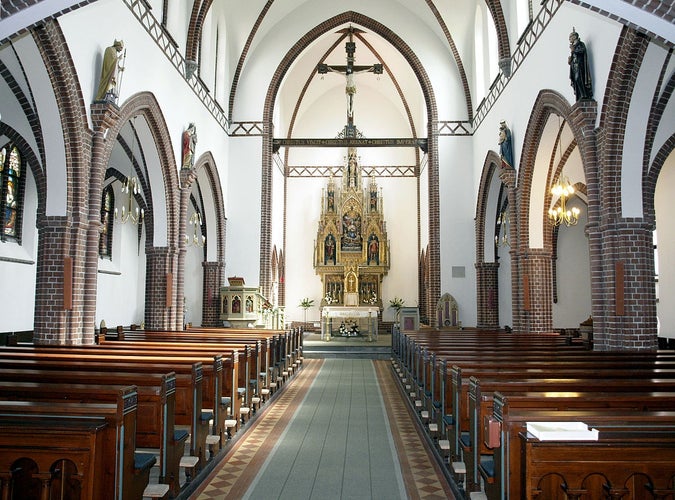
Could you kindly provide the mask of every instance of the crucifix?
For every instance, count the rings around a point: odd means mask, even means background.
[[[371,72],[378,75],[383,73],[383,68],[382,64],[374,64],[370,66],[359,66],[354,64],[354,57],[356,46],[353,37],[354,33],[363,33],[363,31],[350,27],[339,31],[338,33],[344,33],[348,34],[348,40],[346,43],[347,65],[330,65],[322,63],[317,66],[318,74],[325,74],[329,72],[333,72],[345,74],[346,78],[346,86],[345,91],[347,99],[347,130],[353,130],[354,126],[353,121],[353,112],[354,96],[356,92],[356,86],[354,80],[354,74],[364,72]]]

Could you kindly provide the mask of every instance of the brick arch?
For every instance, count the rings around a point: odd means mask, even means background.
[[[664,117],[664,113],[675,90],[675,75],[671,75],[669,80],[663,86],[663,90],[660,96],[656,90],[652,106],[652,110],[649,115],[648,129],[646,135],[646,140],[643,164],[643,206],[646,222],[655,225],[654,193],[658,176],[665,160],[673,150],[672,144],[673,136],[666,140],[654,157],[651,166],[648,161],[652,155],[656,133]],[[660,81],[661,83],[668,65],[664,64]],[[661,85],[657,85],[657,89],[661,87]]]
[[[656,223],[654,201],[657,179],[666,160],[675,150],[675,132],[666,140],[655,156],[650,169],[643,178],[643,195],[645,211],[648,215],[647,222],[650,226],[655,227]]]
[[[141,178],[141,184],[150,217],[145,218],[146,241],[145,248],[146,259],[145,310],[145,323],[149,329],[177,329],[182,327],[182,298],[178,296],[179,288],[178,284],[181,234],[180,230],[180,193],[177,169],[169,132],[158,102],[151,92],[142,92],[133,95],[119,108],[112,105],[96,103],[92,105],[92,116],[94,123],[94,155],[92,159],[92,172],[105,172],[117,137],[123,126],[133,118],[139,116],[146,120],[151,134],[150,144],[142,143],[142,149],[156,148],[159,164],[164,182],[162,186],[152,186],[156,189],[154,195],[145,178]],[[154,247],[154,234],[156,221],[152,198],[164,195],[166,202],[167,243],[165,247]],[[172,290],[170,306],[167,306],[166,289]],[[100,204],[100,187],[99,196],[97,204]]]
[[[86,182],[72,182],[76,179],[85,179],[89,178],[88,165],[91,142],[83,96],[76,70],[64,35],[56,21],[50,20],[32,31],[33,38],[41,55],[53,89],[60,116],[65,148],[66,174],[68,180],[67,213],[72,214],[86,211],[86,206],[82,201],[87,200],[88,186]],[[43,136],[40,123],[31,123],[36,137]]]
[[[203,24],[208,12],[211,7],[213,0],[195,0],[193,5],[187,32],[187,36],[185,54],[185,60],[189,63],[193,63],[198,64],[198,57],[201,43]]]
[[[486,261],[485,256],[486,229],[488,217],[494,214],[488,214],[488,202],[490,195],[493,176],[498,175],[509,200],[509,212],[514,213],[515,202],[514,197],[515,169],[511,167],[505,167],[500,156],[496,152],[489,150],[484,161],[478,192],[475,221],[476,260],[475,264],[476,272],[476,287],[477,297],[476,306],[477,328],[499,329],[499,261]],[[517,228],[517,221],[515,217],[510,217],[511,221],[509,225],[510,232],[508,236],[510,241],[514,241]]]
[[[532,182],[537,154],[545,127],[552,114],[558,115],[567,123],[579,148],[583,170],[588,181],[589,164],[595,156],[593,134],[586,129],[594,119],[594,101],[579,102],[572,107],[559,93],[544,88],[538,95],[532,110],[524,138],[516,192],[515,217],[518,228],[516,240],[512,240],[512,293],[514,330],[535,333],[544,333],[552,331],[553,280],[551,262],[554,231],[550,228],[544,232],[544,245],[542,249],[530,247],[529,230],[531,217],[538,218],[542,224],[546,224],[546,214],[542,213],[542,207],[531,207],[532,189]],[[549,170],[554,167],[549,164]]]
[[[41,167],[41,164],[35,152],[30,145],[21,134],[6,123],[0,121],[0,134],[5,136],[18,147],[24,161],[24,165],[29,168],[34,178],[36,184],[37,206],[37,214],[38,218],[45,215],[46,191],[46,181],[44,172]]]
[[[476,249],[476,262],[484,262],[485,258],[485,250],[484,246],[486,221],[487,217],[487,204],[490,192],[490,187],[493,176],[497,174],[500,167],[501,169],[501,158],[495,151],[489,150],[484,161],[478,192],[475,221]]]
[[[93,178],[89,168],[92,142],[82,92],[76,70],[64,35],[56,21],[51,19],[32,29],[31,34],[41,57],[52,87],[60,119],[56,132],[62,134],[65,159],[63,170],[67,183],[65,198],[66,216],[51,217],[46,212],[46,205],[38,205],[38,251],[35,289],[34,340],[36,344],[76,344],[93,342],[95,305],[95,295],[91,298],[91,285],[96,279],[96,267],[90,268],[92,252],[89,245],[100,224],[92,227],[93,210],[91,204],[92,186],[97,178]],[[65,258],[72,259],[72,285],[70,297],[71,307],[65,308],[64,282],[62,278],[55,280],[53,270],[65,268]],[[37,181],[45,203],[49,187],[46,172]],[[43,136],[43,125],[36,116],[30,123],[36,137]],[[96,218],[100,218],[100,196],[95,203],[98,210]],[[98,240],[96,238],[95,251],[97,258]]]
[[[492,17],[497,32],[499,61],[500,67],[506,76],[510,76],[511,53],[508,32],[501,4],[501,0],[485,0]]]
[[[429,206],[431,207],[429,217],[429,250],[428,255],[430,275],[429,291],[431,298],[430,302],[435,303],[440,296],[440,247],[439,176],[437,126],[438,116],[435,95],[427,72],[411,48],[394,32],[382,24],[364,15],[350,11],[335,16],[318,25],[300,39],[286,54],[275,71],[266,94],[263,116],[262,183],[260,262],[260,283],[264,295],[270,290],[269,275],[271,240],[271,203],[273,162],[272,158],[273,120],[274,105],[282,80],[296,58],[316,39],[328,31],[347,23],[357,24],[377,33],[397,49],[410,65],[419,82],[426,103],[428,120],[427,127],[428,144]]]
[[[532,182],[535,166],[535,161],[543,133],[550,116],[554,114],[560,116],[571,128],[575,138],[577,137],[572,120],[572,108],[562,95],[552,90],[542,90],[536,100],[526,130],[521,158],[521,164],[518,174],[517,205],[518,212],[516,216],[519,225],[522,229],[519,233],[518,248],[525,252],[529,245],[529,229],[530,217],[542,217],[542,223],[544,214],[541,214],[539,209],[534,210],[530,205]],[[544,247],[550,247],[550,234],[545,234]],[[582,162],[585,163],[582,153]]]
[[[110,125],[101,155],[103,168],[107,166],[117,136],[125,124],[133,118],[139,116],[145,119],[152,134],[154,144],[144,144],[141,148],[155,147],[157,151],[164,181],[163,193],[167,201],[167,242],[169,246],[177,246],[180,240],[179,223],[179,201],[178,197],[179,185],[176,163],[167,126],[159,105],[154,95],[148,92],[141,92],[130,97],[120,108],[116,118]],[[146,219],[146,248],[153,246],[154,224],[154,216]],[[152,212],[153,206],[151,197],[145,197],[147,205]],[[143,184],[143,192],[149,193],[149,186]]]
[[[630,28],[624,27],[618,42],[612,62],[601,112],[599,128],[601,132],[599,139],[598,151],[603,154],[598,160],[603,166],[604,174],[606,179],[613,178],[611,174],[615,173],[617,179],[621,179],[621,171],[623,163],[623,144],[626,131],[626,126],[631,100],[643,58],[650,42],[646,36]],[[603,213],[607,214],[612,213],[618,217],[622,217],[622,191],[621,182],[603,182],[600,201]]]
[[[181,184],[189,193],[192,184],[203,169],[208,179],[211,191],[211,195],[215,205],[214,210],[216,214],[216,228],[215,233],[217,236],[217,261],[224,263],[226,234],[226,229],[225,225],[226,217],[224,200],[221,183],[215,159],[210,152],[204,152],[197,160],[194,167],[189,174]],[[181,199],[180,214],[186,214],[187,206],[187,199],[184,207]]]
[[[213,236],[207,239],[207,246],[214,244],[216,248],[216,261],[210,261],[206,259],[202,262],[203,269],[202,284],[202,326],[219,326],[219,290],[224,284],[222,271],[225,267],[224,252],[226,239],[225,210],[221,184],[215,160],[211,152],[207,151],[198,157],[192,169],[181,169],[180,208],[179,234],[187,234],[187,214],[192,188],[202,170],[205,174],[209,185],[204,187],[210,190],[215,215]],[[185,267],[186,245],[182,237],[179,243],[176,283],[177,289],[176,294],[178,298],[183,297],[185,288]],[[185,320],[182,308],[176,311],[177,317],[176,323],[182,324]]]

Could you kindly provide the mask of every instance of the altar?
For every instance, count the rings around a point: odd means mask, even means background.
[[[323,306],[321,314],[322,318],[321,325],[321,336],[322,340],[330,340],[331,337],[341,336],[348,337],[364,337],[368,340],[377,340],[378,332],[378,321],[379,307],[375,306],[369,307]]]

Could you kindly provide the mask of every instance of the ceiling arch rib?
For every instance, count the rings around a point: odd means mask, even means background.
[[[291,10],[282,10],[278,2],[267,1],[245,36],[247,42],[241,44],[242,48],[236,67],[233,73],[229,101],[228,116],[233,119],[236,108],[243,112],[238,103],[243,88],[241,81],[249,60],[253,55],[253,47],[258,46],[258,41],[267,37],[271,30],[283,26],[294,26],[291,30],[298,33],[291,36],[305,45],[305,49],[314,43],[324,34],[306,41],[307,36],[297,29],[304,23],[295,16],[291,20],[289,12],[296,12],[304,3],[300,2]],[[452,77],[458,87],[459,95],[463,94],[458,103],[460,108],[453,104],[451,109],[464,110],[469,121],[473,116],[470,85],[459,50],[455,45],[451,31],[436,8],[433,2],[426,0],[430,7],[426,15],[416,16],[417,22],[429,26],[427,42],[437,45],[435,50],[445,50],[445,60],[448,64],[447,69],[452,75],[444,74],[442,78]],[[375,23],[402,37],[401,41],[405,39],[405,35],[399,35],[400,31],[392,23],[392,14],[383,15],[383,19],[352,11],[346,11],[327,19],[334,19],[340,16],[346,16],[346,22],[353,22],[363,26],[355,20],[360,16],[370,19]],[[380,54],[383,45],[390,45],[397,48],[403,58],[409,59],[408,55],[401,52],[399,47],[375,30],[371,30],[380,35],[381,39],[374,45],[374,49]],[[402,2],[391,3],[392,9],[406,8],[405,15],[401,11],[401,17],[409,19],[410,13]],[[432,74],[436,73],[436,78],[439,78],[435,59],[423,63],[435,68]],[[319,19],[318,27],[327,21]],[[411,52],[415,53],[414,46],[409,48]],[[437,60],[444,60],[441,54]],[[300,82],[306,81],[303,76]]]
[[[366,46],[379,62],[383,65],[384,71],[391,79],[393,85],[396,90],[406,116],[412,137],[417,137],[417,133],[415,124],[407,98],[403,92],[395,74],[391,68],[384,60],[385,59],[367,39],[360,33],[356,31],[356,38]],[[327,57],[337,49],[347,36],[341,32],[340,35],[321,56],[318,60],[316,65],[312,65],[301,91],[298,98],[295,103],[286,136],[288,138],[292,137],[294,125],[301,107],[307,90],[312,81],[316,76],[316,68],[318,64],[325,63]],[[295,79],[296,81],[301,79]]]

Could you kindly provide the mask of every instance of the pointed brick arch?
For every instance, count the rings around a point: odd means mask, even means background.
[[[202,278],[202,326],[216,327],[221,326],[220,315],[220,289],[225,283],[224,279],[226,234],[226,220],[223,193],[216,162],[211,152],[205,152],[196,160],[194,169],[181,169],[180,220],[180,234],[186,234],[187,214],[190,196],[194,184],[203,170],[206,177],[208,185],[199,187],[209,190],[215,216],[213,221],[206,219],[206,225],[213,227],[206,241],[207,248],[212,245],[216,245],[215,260],[208,261],[208,258],[202,262],[203,273]],[[185,260],[186,254],[185,243],[181,241],[178,261],[177,292],[178,297],[183,297],[185,286]],[[182,309],[176,313],[181,317],[180,323],[184,322]]]
[[[316,39],[328,31],[347,23],[357,24],[376,33],[397,49],[410,65],[419,82],[424,97],[427,110],[427,117],[429,196],[429,247],[428,251],[429,273],[428,289],[430,297],[429,304],[435,304],[440,296],[440,221],[438,148],[437,125],[438,118],[435,95],[427,72],[411,48],[395,33],[387,27],[371,18],[355,12],[349,11],[335,16],[325,21],[300,38],[298,42],[290,49],[275,71],[266,94],[263,117],[262,184],[260,262],[260,284],[263,295],[268,293],[270,288],[269,275],[271,240],[271,204],[272,182],[272,140],[274,104],[283,78],[297,57]],[[425,311],[429,316],[435,324],[435,316],[432,311]]]
[[[510,167],[502,167],[501,157],[495,152],[491,150],[487,152],[482,171],[477,200],[475,223],[476,253],[476,282],[477,298],[476,307],[478,328],[494,329],[499,328],[499,283],[498,276],[499,262],[486,261],[485,252],[486,231],[488,226],[486,221],[495,214],[488,213],[488,201],[490,197],[492,181],[497,174],[507,190],[509,199],[513,192],[513,179],[515,175],[514,169]],[[516,222],[513,217],[509,226],[514,233]],[[509,212],[513,210],[512,203],[509,203]],[[512,234],[509,234],[509,239],[512,240]],[[506,181],[502,174],[506,174]]]
[[[175,159],[168,129],[159,105],[153,94],[145,91],[131,96],[118,110],[110,106],[96,104],[92,106],[92,113],[95,129],[95,145],[96,153],[92,161],[92,171],[101,171],[105,173],[116,139],[123,126],[134,117],[141,117],[146,121],[151,134],[151,143],[141,143],[142,149],[156,148],[163,181],[162,186],[152,186],[153,190],[142,179],[142,187],[148,209],[144,223],[146,234],[146,243],[145,247],[147,268],[146,275],[145,304],[145,323],[148,329],[176,329],[182,326],[183,299],[179,294],[178,279],[179,275],[180,217],[179,182]],[[167,247],[153,247],[155,226],[160,215],[166,218]],[[152,198],[164,197],[166,202],[166,214],[155,214]]]
[[[91,226],[91,187],[96,178],[92,179],[89,169],[89,161],[92,145],[82,93],[74,64],[63,33],[55,20],[51,19],[30,30],[51,83],[60,119],[61,132],[63,136],[65,163],[63,171],[67,181],[65,216],[55,216],[46,212],[46,200],[49,188],[49,180],[45,173],[36,177],[43,201],[38,210],[38,250],[36,282],[34,326],[34,341],[38,344],[69,344],[92,343],[94,338],[93,311],[95,307],[87,293],[91,287],[92,270],[88,267],[89,245],[94,230],[98,230],[100,222]],[[66,262],[72,263],[72,286],[67,290],[63,278],[54,279],[54,270],[66,269]],[[36,137],[42,136],[41,127],[50,125],[38,123],[36,119],[30,121]],[[100,196],[96,204],[100,212]],[[94,253],[98,251],[97,238]],[[41,152],[42,161],[46,160]]]

